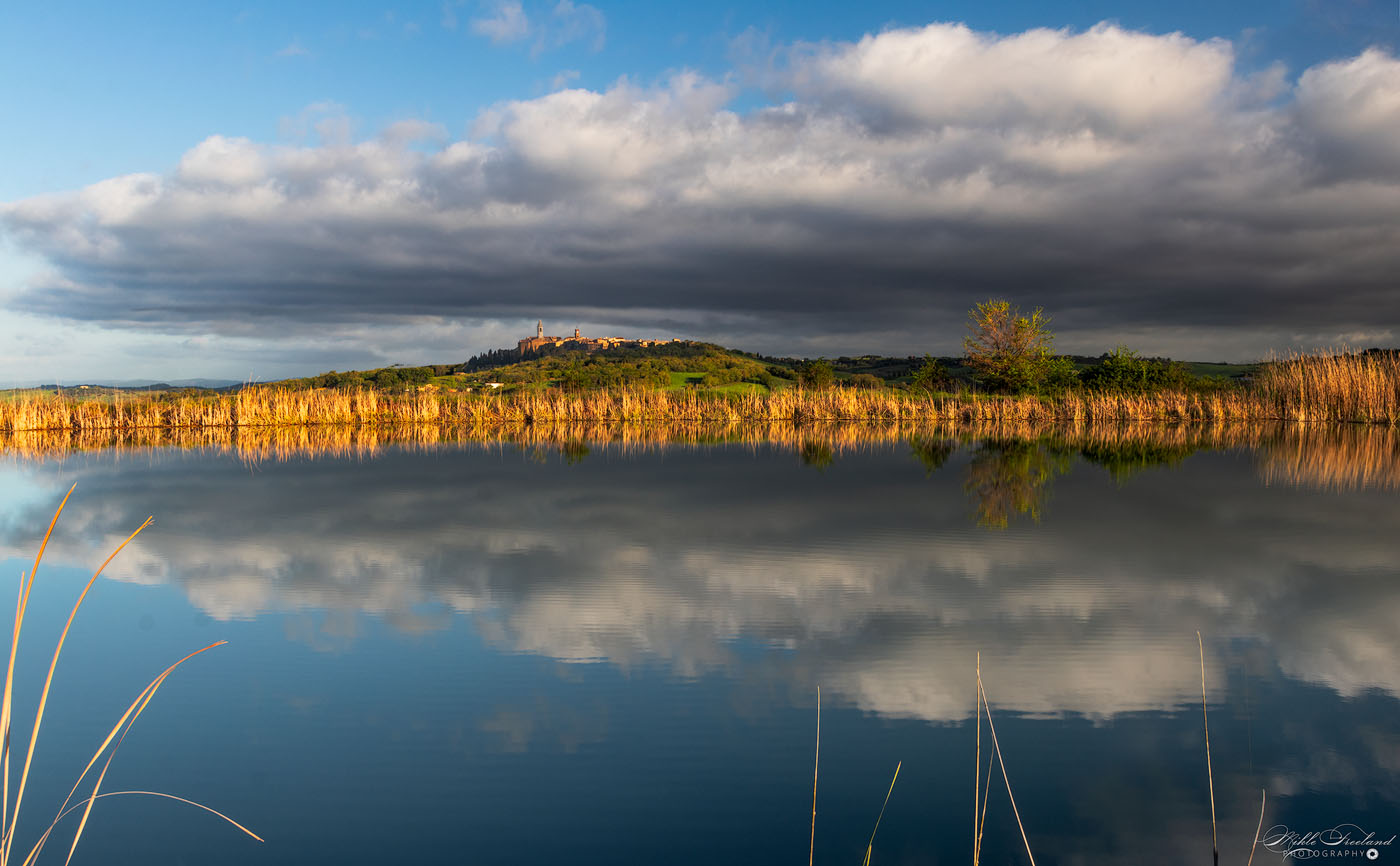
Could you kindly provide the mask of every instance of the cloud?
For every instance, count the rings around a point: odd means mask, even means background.
[[[303,46],[299,39],[293,39],[291,42],[277,52],[277,57],[286,57],[309,56],[311,52]]]
[[[494,5],[490,15],[472,20],[471,25],[473,32],[487,37],[494,43],[508,43],[518,41],[528,36],[531,31],[530,22],[519,0],[502,0]]]
[[[1400,174],[1400,142],[1396,136],[1400,123],[1400,60],[1371,48],[1352,61],[1327,63],[1307,70],[1299,81],[1295,108],[1299,119],[1299,128],[1308,135],[1306,143],[1313,146],[1316,166],[1330,178],[1360,180],[1393,179]]]
[[[956,351],[966,309],[987,296],[1004,296],[1051,311],[1063,350],[1100,351],[1132,336],[1139,350],[1215,358],[1260,356],[1275,348],[1337,343],[1346,334],[1400,332],[1393,278],[1400,265],[1400,63],[1380,49],[1314,66],[1290,84],[1276,67],[1244,76],[1229,43],[1098,26],[1087,31],[1037,30],[1003,36],[936,24],[869,35],[858,42],[784,45],[747,74],[781,98],[742,112],[730,107],[738,85],[685,72],[650,87],[624,79],[601,91],[574,89],[498,104],[478,117],[470,137],[422,146],[392,134],[292,146],[216,136],[196,145],[172,172],[113,178],[87,188],[0,205],[0,230],[49,262],[62,281],[34,281],[7,301],[11,310],[146,330],[224,332],[254,321],[276,331],[353,324],[380,317],[585,318],[621,328],[682,333],[773,352]],[[540,39],[548,21],[568,35],[594,28],[590,6],[562,3],[537,16],[506,3],[485,20],[491,39]]]
[[[602,12],[589,4],[560,0],[555,5],[529,13],[519,0],[500,0],[491,7],[490,14],[472,21],[473,32],[487,37],[495,44],[507,44],[532,39],[531,53],[534,57],[579,41],[593,51],[600,51],[605,43],[606,19]],[[445,16],[450,10],[444,6]],[[455,30],[455,15],[452,19]]]
[[[535,47],[536,53],[561,47],[574,42],[583,42],[593,51],[600,51],[604,47],[606,31],[606,18],[600,10],[586,3],[575,3],[570,0],[560,0],[551,11],[546,25]]]

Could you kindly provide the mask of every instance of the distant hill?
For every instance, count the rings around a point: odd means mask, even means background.
[[[767,392],[795,384],[801,369],[813,359],[763,355],[701,342],[688,341],[646,346],[618,347],[593,351],[564,347],[548,347],[524,356],[514,348],[488,351],[461,363],[406,367],[401,365],[360,371],[331,371],[314,376],[263,383],[295,388],[342,387],[391,388],[431,384],[442,389],[483,389],[494,383],[508,390],[550,386],[577,389],[623,386],[672,388],[703,387],[732,392]],[[874,354],[820,359],[829,365],[836,381],[859,387],[907,387],[914,375],[929,359],[939,362],[945,387],[956,390],[972,383],[972,371],[959,357],[883,356]],[[163,382],[152,380],[114,380],[85,383],[62,383],[61,391],[99,393],[196,389],[216,391],[236,390],[249,383],[225,379],[192,378]],[[1257,364],[1185,362],[1191,375],[1216,379],[1241,379],[1259,368]],[[1105,356],[1068,356],[1082,372],[1099,363]],[[8,390],[59,390],[58,383],[11,385]]]
[[[115,380],[61,383],[15,382],[0,384],[1,389],[28,389],[55,390],[61,387],[65,390],[81,387],[120,390],[168,390],[182,388],[193,388],[217,390],[228,388],[244,384],[237,380],[196,378],[171,381],[167,382],[147,379],[129,380]]]
[[[689,341],[647,346],[618,347],[591,351],[567,346],[549,347],[522,355],[516,348],[488,351],[457,365],[442,364],[413,367],[397,366],[360,371],[335,371],[277,383],[287,387],[355,387],[388,388],[430,385],[447,390],[515,389],[553,387],[577,390],[622,386],[667,388],[700,387],[735,393],[764,393],[793,385],[812,359],[763,355],[701,342]],[[908,388],[917,371],[931,360],[939,363],[942,387],[957,391],[972,384],[974,372],[958,357],[862,355],[823,359],[836,382],[864,388]],[[1190,362],[1186,366],[1192,375],[1218,379],[1241,378],[1258,366]],[[1069,356],[1079,370],[1089,369],[1108,355],[1097,356]]]

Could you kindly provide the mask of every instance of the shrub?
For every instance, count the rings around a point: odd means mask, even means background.
[[[816,390],[822,390],[831,387],[834,381],[834,371],[832,365],[826,361],[820,360],[810,361],[803,365],[798,372],[798,381],[805,388]]]
[[[1119,346],[1115,351],[1106,356],[1096,365],[1084,371],[1080,376],[1081,382],[1089,389],[1119,393],[1141,393],[1152,390],[1177,389],[1189,387],[1193,384],[1193,377],[1184,364],[1163,359],[1145,359],[1123,346]]]
[[[911,388],[916,391],[921,391],[930,393],[947,389],[949,385],[949,378],[946,370],[938,360],[926,355],[923,365],[913,372],[910,383]]]

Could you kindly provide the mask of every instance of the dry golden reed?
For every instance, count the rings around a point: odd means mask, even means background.
[[[1400,422],[1400,352],[1358,354],[1333,351],[1307,356],[1296,356],[1264,366],[1250,391],[1274,418],[1291,421],[1328,422],[1355,422],[1394,425]]]
[[[614,389],[589,392],[550,390],[499,394],[448,392],[428,388],[396,394],[369,390],[293,389],[275,386],[247,388],[232,394],[159,395],[98,400],[52,395],[20,395],[0,404],[0,434],[40,430],[125,431],[150,428],[193,429],[270,426],[418,424],[448,423],[471,426],[526,424],[808,424],[826,422],[1055,425],[1059,424],[1253,422],[1264,420],[1350,422],[1395,425],[1400,422],[1400,359],[1388,354],[1354,355],[1334,352],[1293,358],[1265,366],[1251,385],[1211,392],[1166,391],[1140,395],[1076,392],[1057,397],[920,396],[895,391],[786,389],[765,395],[727,395],[695,390]]]
[[[32,567],[27,576],[22,576],[14,619],[8,665],[0,707],[0,815],[0,866],[15,863],[19,853],[14,848],[19,816],[27,787],[57,665],[74,620],[90,589],[111,561],[141,532],[152,522],[150,517],[115,549],[94,573],[78,596],[60,634],[38,699],[21,770],[11,799],[11,767],[16,758],[12,736],[12,724],[15,718],[14,693],[16,662],[21,635],[36,575],[54,528],[72,492],[71,487],[57,509],[41,542]],[[113,758],[131,729],[169,676],[185,662],[197,655],[226,643],[218,641],[186,656],[168,667],[138,694],[93,754],[47,828],[20,862],[22,866],[28,866],[36,860],[62,819],[81,808],[82,812],[68,854],[69,862],[82,836],[95,801],[106,797],[132,795],[156,796],[184,802],[214,814],[258,841],[263,839],[242,825],[223,814],[204,805],[169,794],[141,791],[99,792]],[[105,753],[106,759],[86,797],[79,796],[79,789]]]

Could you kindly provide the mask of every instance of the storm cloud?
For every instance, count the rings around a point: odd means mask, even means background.
[[[1084,32],[1040,30],[997,36],[950,23],[870,34],[858,42],[784,45],[719,81],[684,72],[650,88],[623,79],[601,92],[573,88],[492,107],[457,141],[427,123],[403,122],[368,140],[295,146],[214,135],[197,144],[166,174],[126,174],[84,188],[0,205],[0,228],[53,267],[6,299],[10,310],[139,331],[266,336],[362,331],[366,323],[558,319],[708,338],[768,351],[956,351],[966,309],[977,300],[998,295],[1052,312],[1066,350],[1099,351],[1127,339],[1146,351],[1238,359],[1299,345],[1392,343],[1400,324],[1394,276],[1400,269],[1400,59],[1377,48],[1289,75],[1281,66],[1246,73],[1229,42],[1129,31],[1105,24]],[[755,89],[772,97],[746,110]]]

